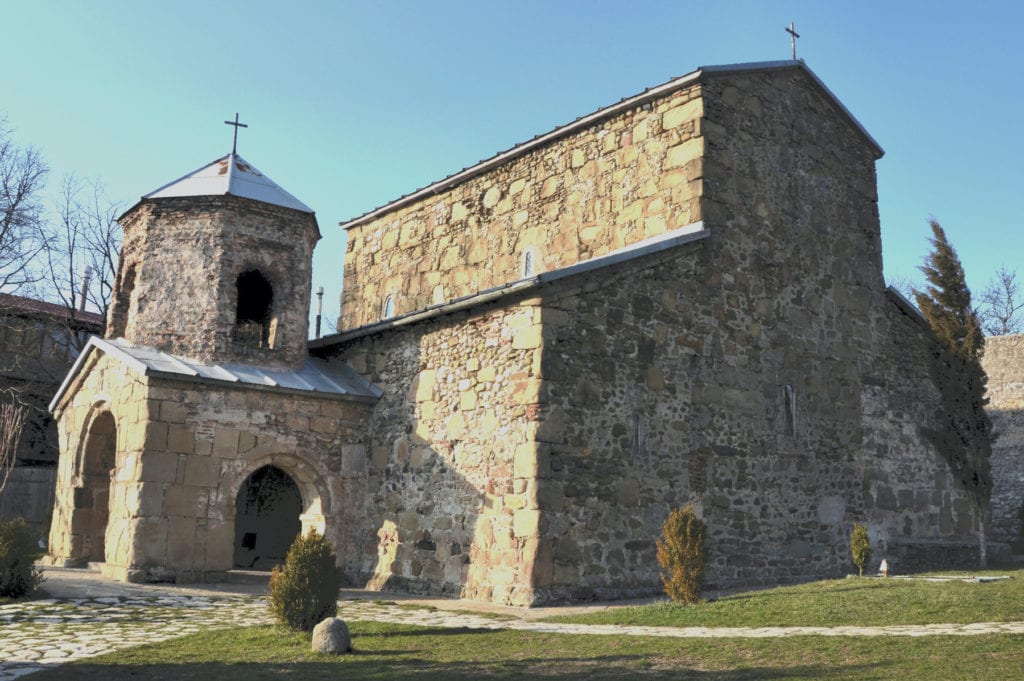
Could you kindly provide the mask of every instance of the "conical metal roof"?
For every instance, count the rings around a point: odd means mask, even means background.
[[[232,195],[309,213],[315,213],[312,209],[283,189],[237,154],[231,153],[212,162],[144,196],[145,199],[198,196]]]

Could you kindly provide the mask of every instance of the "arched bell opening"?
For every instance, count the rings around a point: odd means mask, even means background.
[[[270,348],[274,346],[273,322],[274,318],[274,290],[269,280],[259,270],[247,270],[239,275],[236,281],[236,292],[237,296],[235,336],[236,340],[255,347]]]
[[[244,569],[267,570],[283,562],[289,548],[302,529],[303,498],[299,487],[289,475],[276,466],[266,465],[256,470],[245,479],[238,492],[235,503],[235,522],[234,567]]]

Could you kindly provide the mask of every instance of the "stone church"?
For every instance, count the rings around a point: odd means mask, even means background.
[[[234,153],[145,196],[122,217],[124,245],[106,337],[91,339],[51,404],[62,434],[58,489],[50,542],[51,560],[60,564],[101,563],[105,574],[132,581],[214,579],[233,567],[265,567],[277,561],[300,528],[317,528],[333,542],[349,584],[520,605],[657,593],[660,589],[654,542],[670,509],[692,502],[709,527],[709,585],[723,587],[839,576],[853,569],[847,545],[853,522],[867,523],[876,554],[898,570],[947,566],[976,556],[978,520],[972,503],[924,432],[944,416],[932,374],[933,338],[914,308],[884,285],[875,170],[881,147],[805,64],[789,61],[702,68],[575,120],[349,221],[339,334],[307,342],[312,250],[321,234],[313,211]]]

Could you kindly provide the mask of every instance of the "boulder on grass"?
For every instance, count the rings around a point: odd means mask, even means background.
[[[345,621],[336,617],[329,617],[320,622],[313,629],[311,645],[313,652],[329,654],[341,654],[350,653],[352,649],[349,632]]]

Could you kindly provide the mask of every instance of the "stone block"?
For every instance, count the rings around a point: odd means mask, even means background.
[[[169,516],[179,516],[198,517],[205,516],[206,510],[205,505],[207,489],[188,485],[174,485],[169,487],[164,495],[163,514]]]
[[[700,117],[703,115],[703,98],[696,98],[670,109],[663,115],[662,122],[663,129],[671,129],[677,127],[682,124]]]
[[[664,164],[665,170],[684,166],[691,161],[701,156],[704,152],[702,138],[691,138],[669,149]]]
[[[367,460],[365,447],[360,444],[352,444],[348,445],[343,445],[341,449],[342,457],[341,474],[348,476],[361,475],[365,473],[366,469]]]
[[[170,424],[168,428],[168,439],[167,448],[169,452],[177,453],[190,454],[194,453],[195,449],[195,432],[193,426],[182,424]]]
[[[423,370],[414,378],[410,387],[408,396],[409,402],[423,402],[432,400],[434,387],[436,380],[436,370]]]
[[[147,451],[142,453],[140,460],[139,480],[146,482],[174,482],[177,476],[178,460],[178,455],[159,451]]]
[[[540,532],[539,528],[540,524],[540,511],[531,509],[523,509],[515,512],[513,518],[513,530],[514,536],[518,538],[529,537],[538,537]]]
[[[533,443],[525,443],[520,445],[515,449],[513,470],[516,477],[525,478],[534,478],[537,474],[537,446]]]
[[[227,427],[217,426],[214,432],[214,441],[213,452],[215,456],[229,458],[237,457],[239,450],[239,443],[240,431],[236,429]]]
[[[194,517],[173,516],[168,519],[166,561],[160,566],[175,569],[186,569],[194,566],[196,554],[196,521]]]
[[[191,485],[205,487],[215,487],[219,484],[220,474],[220,462],[217,458],[205,457],[192,457],[186,460],[184,481],[186,485]]]
[[[168,442],[168,424],[161,422],[150,422],[145,425],[144,447],[146,451],[166,451]]]

